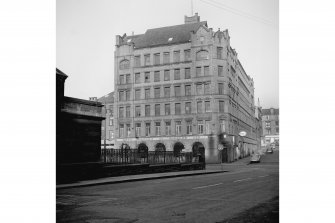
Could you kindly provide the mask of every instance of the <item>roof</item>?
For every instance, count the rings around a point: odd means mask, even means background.
[[[66,78],[69,76],[67,75],[63,72],[57,68],[56,69],[56,74],[59,75],[64,76]]]
[[[271,108],[267,109],[262,109],[262,115],[279,115],[279,109]],[[271,109],[273,109],[273,114],[271,114]]]
[[[115,91],[111,92],[110,93],[99,98],[98,97],[98,101],[104,104],[105,103],[114,103],[114,92]]]
[[[157,46],[162,45],[176,44],[189,42],[191,39],[191,32],[195,32],[202,26],[207,26],[207,21],[192,23],[172,26],[150,29],[148,29],[145,34],[130,36],[126,37],[125,42],[130,39],[130,41],[134,43],[134,48],[141,48]],[[170,37],[173,40],[168,41]]]

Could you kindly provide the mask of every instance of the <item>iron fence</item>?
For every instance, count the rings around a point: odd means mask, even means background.
[[[172,151],[141,151],[137,149],[102,149],[101,154],[101,161],[106,163],[115,164],[139,164],[143,163],[156,164],[176,164],[183,163],[187,164],[194,163],[199,163],[199,156],[190,152],[184,152],[176,153]]]

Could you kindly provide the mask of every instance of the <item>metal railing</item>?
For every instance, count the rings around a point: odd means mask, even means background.
[[[142,152],[137,149],[102,149],[101,154],[101,161],[106,163],[115,164],[139,164],[143,163],[156,164],[174,164],[185,163],[183,164],[199,163],[199,156],[190,152],[186,152],[176,153],[172,151],[158,151],[160,152],[154,151]]]

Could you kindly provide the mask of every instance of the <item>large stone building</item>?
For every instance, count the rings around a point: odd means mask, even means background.
[[[185,17],[185,24],[159,28],[149,29],[143,34],[116,36],[115,65],[115,104],[115,148],[119,148],[122,143],[126,143],[132,148],[136,148],[140,145],[146,145],[150,151],[160,150],[173,151],[179,150],[188,152],[197,149],[208,163],[230,162],[247,155],[257,147],[255,126],[254,81],[246,73],[237,57],[237,53],[230,45],[230,38],[228,30],[218,31],[209,28],[206,21],[201,21],[197,13],[193,16]],[[240,131],[246,131],[246,136],[239,136]],[[218,147],[223,148],[223,152],[219,152]]]
[[[279,145],[279,109],[271,108],[267,109],[262,109],[262,116],[263,136],[263,146],[266,146],[272,143],[274,143],[277,145]]]

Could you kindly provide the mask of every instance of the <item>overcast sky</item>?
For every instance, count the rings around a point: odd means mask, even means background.
[[[65,95],[85,99],[94,96],[100,97],[114,90],[114,56],[115,36],[124,34],[131,35],[132,31],[136,34],[143,34],[147,29],[182,24],[184,23],[184,15],[191,16],[191,0],[125,0],[121,1],[111,0],[56,0],[56,7],[56,30],[57,48],[56,63],[57,67],[69,76],[65,84]],[[207,21],[208,25],[214,31],[228,29],[231,39],[231,46],[237,51],[239,59],[248,75],[254,79],[255,87],[255,100],[260,99],[262,108],[279,107],[279,9],[278,0],[193,0],[193,12],[198,12],[202,21]]]

